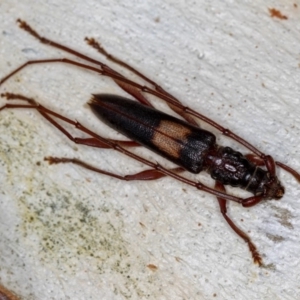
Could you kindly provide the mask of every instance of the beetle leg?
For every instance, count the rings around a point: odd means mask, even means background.
[[[262,259],[256,247],[247,234],[238,227],[235,224],[230,218],[227,214],[227,201],[221,197],[217,197],[219,204],[220,210],[224,218],[228,224],[234,231],[237,235],[241,237],[248,245],[250,251],[252,255],[254,262],[258,264],[260,266],[262,266]],[[215,188],[223,192],[226,192],[224,185],[217,181],[216,180]]]
[[[252,153],[248,153],[250,154],[246,154],[245,157],[250,161],[256,165],[259,166],[265,166],[265,161],[260,157]]]
[[[259,195],[255,196],[254,196],[243,199],[242,204],[243,207],[251,207],[256,205],[262,201],[263,199],[263,197]]]
[[[182,104],[179,100],[169,93],[156,83],[133,67],[106,51],[104,47],[98,42],[93,38],[87,38],[86,36],[85,40],[86,42],[109,60],[118,65],[130,71],[142,79],[146,82],[153,86],[154,90],[156,91],[182,106]],[[121,88],[134,97],[140,102],[149,106],[153,106],[142,94],[138,89],[128,84],[124,84],[124,82],[118,80],[114,80]],[[166,101],[167,105],[175,112],[182,117],[191,124],[198,127],[199,125],[192,116],[184,112],[182,108],[172,105],[172,103]],[[122,76],[121,74],[116,72],[118,74]]]
[[[93,147],[100,148],[112,148],[98,139],[93,137],[89,138],[73,138],[67,131],[51,118],[51,122],[47,113],[48,113],[69,123],[68,119],[54,112],[49,110],[35,101],[34,99],[23,96],[24,95],[9,93],[4,93],[0,95],[8,100],[18,100],[25,101],[29,104],[12,104],[8,103],[0,107],[0,111],[6,109],[22,108],[35,109],[40,113],[47,119],[52,123],[55,122],[55,126],[59,128],[67,137],[77,144],[81,144]],[[107,139],[110,141],[118,144],[123,147],[137,147],[141,145],[134,141],[129,141],[117,140]]]
[[[126,181],[141,180],[146,181],[150,180],[154,180],[167,176],[159,171],[154,169],[150,169],[133,174],[127,175],[120,175],[110,172],[103,170],[85,162],[81,160],[74,158],[60,157],[56,157],[48,156],[50,157],[45,157],[44,160],[49,162],[49,164],[70,163],[75,164],[86,169],[115,178]],[[178,167],[170,169],[171,172],[179,173],[184,171],[184,169],[180,167]]]
[[[262,157],[260,157],[254,154],[250,153],[245,155],[246,158],[253,163],[258,166],[265,166],[272,176],[276,176],[276,166],[274,160],[271,156],[267,155]]]
[[[266,166],[269,171],[271,171],[268,169],[268,165],[265,160],[260,157],[259,157],[254,154],[248,154],[244,156],[250,161],[254,163],[259,166]],[[275,165],[277,165],[294,176],[296,180],[300,183],[300,174],[296,171],[290,167],[280,162],[276,161],[275,160]],[[267,160],[269,160],[269,156],[266,156]],[[271,164],[272,166],[272,163]]]

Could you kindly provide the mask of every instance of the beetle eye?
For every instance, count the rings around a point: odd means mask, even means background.
[[[280,186],[277,190],[275,196],[274,194],[274,199],[277,200],[281,199],[284,194],[285,190],[284,191],[284,187]]]

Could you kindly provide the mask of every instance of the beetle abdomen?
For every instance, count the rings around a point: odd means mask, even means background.
[[[204,157],[208,150],[214,146],[216,138],[212,133],[208,132],[160,111],[141,104],[135,101],[124,98],[119,96],[103,94],[94,95],[89,104],[94,112],[104,123],[133,140],[141,144],[151,150],[193,173],[199,173],[203,168],[203,163]]]

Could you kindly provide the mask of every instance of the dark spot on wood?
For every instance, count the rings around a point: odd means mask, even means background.
[[[288,18],[287,16],[282,14],[280,11],[274,8],[269,8],[269,12],[271,17],[273,18],[277,18],[283,20],[287,20]]]
[[[147,266],[150,270],[155,271],[159,268],[155,265],[153,264],[148,264]]]

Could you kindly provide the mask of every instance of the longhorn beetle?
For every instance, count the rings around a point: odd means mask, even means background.
[[[86,42],[110,61],[130,71],[145,81],[147,85],[142,85],[127,78],[102,62],[91,58],[68,47],[41,36],[25,22],[17,19],[19,26],[42,43],[64,51],[78,57],[81,61],[66,58],[34,60],[25,63],[10,73],[0,81],[0,86],[11,77],[29,65],[52,63],[61,63],[74,65],[111,78],[121,88],[138,101],[134,101],[115,95],[99,94],[93,95],[88,103],[94,113],[105,123],[132,140],[127,141],[111,140],[98,135],[76,121],[74,121],[43,106],[34,100],[19,94],[5,93],[0,95],[10,100],[20,100],[25,102],[16,104],[6,103],[0,110],[22,108],[35,109],[46,119],[71,140],[76,143],[99,148],[109,148],[120,152],[150,167],[150,169],[131,175],[123,176],[111,173],[74,158],[56,157],[44,157],[50,164],[65,163],[72,163],[93,171],[122,180],[153,180],[168,176],[206,192],[216,196],[223,216],[229,225],[248,245],[255,263],[262,265],[262,259],[256,247],[247,234],[237,227],[227,214],[226,204],[227,200],[235,201],[245,207],[249,207],[257,204],[263,200],[280,199],[284,193],[284,189],[276,175],[276,165],[293,175],[300,183],[300,174],[290,167],[273,159],[270,155],[266,155],[242,138],[205,116],[185,106],[177,99],[147,77],[126,63],[111,55],[97,42],[92,38],[85,38]],[[250,150],[251,154],[243,155],[229,147],[223,147],[216,144],[216,137],[208,131],[199,128],[195,118],[202,120],[219,130],[222,134],[229,137],[238,142]],[[141,146],[141,145],[155,152],[178,165],[178,167],[169,169],[145,159],[131,152],[126,148]],[[185,178],[180,174],[184,171],[198,173],[202,171],[207,171],[216,182],[213,189],[201,183]],[[176,113],[184,119],[184,121],[155,109],[144,94],[152,94],[166,103]],[[244,199],[227,194],[224,185],[229,185],[247,190],[255,195]],[[63,121],[72,125],[90,137],[82,138],[73,137],[56,119]]]

